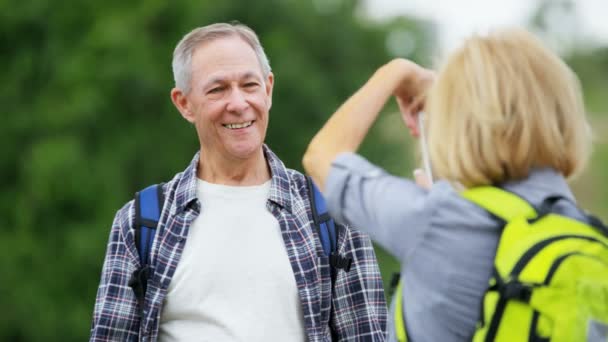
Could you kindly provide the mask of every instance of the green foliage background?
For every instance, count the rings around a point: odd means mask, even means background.
[[[403,17],[384,22],[369,21],[362,16],[357,1],[330,0],[182,1],[77,1],[0,1],[0,45],[2,122],[0,126],[0,292],[0,341],[69,341],[86,339],[111,221],[115,213],[139,188],[168,179],[185,167],[198,147],[194,130],[174,109],[168,95],[173,83],[170,65],[173,48],[179,39],[192,28],[220,21],[239,20],[257,30],[271,62],[276,79],[273,106],[267,142],[289,167],[301,169],[300,160],[308,141],[337,106],[359,87],[376,68],[391,58],[388,42],[392,33],[405,31],[415,42],[415,49],[403,56],[428,65],[435,45],[435,25],[425,20]],[[570,53],[569,60],[583,81],[598,141],[595,156],[587,173],[574,186],[583,205],[606,218],[608,188],[602,183],[608,170],[608,147],[602,135],[608,126],[605,116],[608,63],[608,48],[596,48]],[[360,152],[394,173],[407,176],[413,165],[412,146],[392,103],[373,129]],[[398,267],[396,261],[378,249],[384,280]]]

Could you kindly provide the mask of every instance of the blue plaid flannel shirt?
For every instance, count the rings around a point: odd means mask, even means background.
[[[330,269],[319,238],[312,222],[312,213],[308,196],[305,178],[301,173],[287,168],[268,147],[264,145],[264,152],[272,174],[271,187],[267,208],[278,220],[299,291],[308,341],[384,341],[387,312],[380,273],[372,245],[367,235],[347,227],[339,228],[338,252],[354,260],[349,272],[338,270],[332,293]],[[90,341],[157,341],[161,309],[169,285],[178,263],[187,238],[190,225],[200,212],[201,205],[196,196],[196,174],[199,158],[198,152],[188,167],[164,185],[165,202],[150,256],[154,271],[148,282],[142,323],[135,294],[128,284],[131,275],[140,265],[134,239],[133,221],[135,214],[132,200],[117,212],[111,230],[95,304]]]

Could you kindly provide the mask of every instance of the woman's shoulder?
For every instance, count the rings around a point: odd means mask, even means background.
[[[428,200],[431,207],[431,226],[446,227],[451,230],[458,230],[462,229],[468,232],[473,232],[481,230],[490,230],[494,231],[500,228],[494,216],[476,204],[466,199],[462,194],[462,190],[457,188],[448,181],[441,180],[434,184],[429,192]]]

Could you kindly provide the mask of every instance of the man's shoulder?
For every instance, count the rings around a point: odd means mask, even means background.
[[[145,189],[154,184],[151,184],[147,186],[137,190],[133,195],[134,196],[122,206],[117,212],[115,216],[114,223],[116,225],[122,226],[127,228],[132,227],[135,215],[135,201],[136,193]],[[174,193],[182,177],[183,171],[173,175],[175,176],[166,182],[156,183],[162,186],[162,191],[164,198],[163,208],[168,202],[172,202],[171,198],[171,194]]]
[[[289,168],[286,167],[285,169],[289,178],[292,183],[304,183],[306,182],[305,178],[306,176],[304,174],[297,170]]]
[[[297,170],[289,168],[286,168],[285,170],[290,183],[290,187],[297,197],[301,198],[303,200],[308,201],[309,196],[306,175]]]
[[[135,213],[134,211],[135,209],[134,199],[131,199],[123,205],[116,213],[114,219],[113,226],[122,227],[128,228],[132,226],[132,224]]]
[[[307,198],[305,189],[306,187],[306,179],[304,174],[294,169],[286,167],[282,160],[265,144],[263,148],[265,156],[273,178],[278,181],[279,186],[278,190],[283,192],[288,191],[290,192],[290,196],[293,197],[295,189],[295,195],[300,194]]]

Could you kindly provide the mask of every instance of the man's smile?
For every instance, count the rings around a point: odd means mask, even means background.
[[[246,128],[252,125],[254,121],[255,120],[250,120],[252,121],[247,121],[239,123],[221,124],[225,127],[229,129],[237,129]]]

